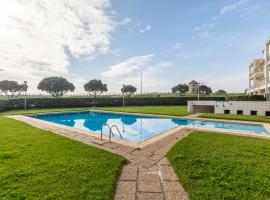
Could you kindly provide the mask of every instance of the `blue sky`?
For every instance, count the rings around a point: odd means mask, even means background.
[[[61,0],[55,4],[53,0],[35,1],[26,1],[12,0],[2,4],[0,11],[0,44],[0,70],[0,79],[10,79],[20,81],[29,80],[30,89],[35,93],[38,81],[44,76],[64,76],[76,84],[78,94],[83,91],[82,86],[86,81],[93,79],[101,79],[106,83],[111,92],[119,92],[122,83],[132,84],[139,88],[140,82],[140,71],[143,70],[143,90],[147,92],[168,91],[176,84],[188,82],[194,79],[210,86],[215,90],[224,89],[233,92],[243,92],[248,85],[248,66],[253,58],[260,57],[266,40],[270,35],[269,21],[270,17],[270,1],[264,0],[221,0],[189,1],[171,0],[167,1],[155,0],[95,0],[91,1],[81,0]]]

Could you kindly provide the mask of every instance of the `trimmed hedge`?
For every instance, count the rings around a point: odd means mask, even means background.
[[[31,98],[27,99],[27,108],[55,108],[78,107],[88,107],[109,106],[122,106],[122,98],[96,98],[98,99],[90,98],[77,98],[71,97],[73,98]],[[129,106],[164,105],[187,105],[187,100],[197,100],[197,97],[185,96],[187,97],[156,97],[134,98],[125,98],[125,105]],[[208,97],[204,96],[200,97],[200,100],[205,100],[222,101],[226,100],[231,101],[263,101],[266,99],[260,95],[256,95],[254,96],[228,96],[225,100],[225,97]],[[24,109],[24,98],[17,98],[19,99],[0,100],[0,111],[15,109]]]
[[[8,100],[0,100],[0,112],[8,109],[8,105],[6,104],[8,104]]]
[[[228,101],[264,101],[267,99],[262,95],[247,95],[245,96],[229,96],[225,99]]]
[[[122,98],[96,98],[98,99],[90,98],[28,98],[27,101],[27,108],[54,108],[77,107],[110,106],[122,106]],[[187,105],[187,100],[196,100],[196,97],[163,97],[161,98],[125,98],[125,105],[130,106],[158,105]],[[6,109],[24,109],[24,99],[10,99],[6,105]],[[223,101],[226,99],[223,97],[201,97],[200,100],[212,100]]]

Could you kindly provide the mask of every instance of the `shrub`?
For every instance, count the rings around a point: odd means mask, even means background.
[[[0,100],[0,112],[8,109],[7,106],[8,100]]]
[[[122,98],[96,98],[98,99],[90,98],[28,98],[27,101],[27,108],[53,108],[76,107],[82,107],[103,106],[122,106]],[[196,97],[162,97],[158,98],[152,97],[150,98],[125,98],[125,105],[130,106],[156,105],[187,105],[187,100],[196,100]],[[10,99],[6,105],[8,109],[24,109],[24,99]],[[226,99],[223,97],[201,97],[200,100],[216,100],[223,101]]]
[[[266,100],[264,96],[262,95],[244,95],[240,96],[228,96],[226,100],[231,101],[264,101]]]

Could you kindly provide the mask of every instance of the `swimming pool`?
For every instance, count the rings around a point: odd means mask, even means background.
[[[270,133],[261,125],[248,124],[232,123],[212,121],[207,121],[193,120],[181,118],[173,118],[153,116],[140,115],[97,112],[73,112],[69,113],[45,114],[32,116],[35,118],[80,129],[93,132],[100,134],[102,127],[106,124],[111,125],[116,125],[119,129],[122,136],[124,140],[135,142],[141,142],[148,139],[165,132],[178,126],[187,126],[207,128],[212,128],[225,130],[230,131],[235,131],[245,133],[254,133],[262,135],[266,135]],[[104,134],[108,136],[109,131],[107,128],[104,128]],[[119,137],[116,131],[115,133],[115,137]]]

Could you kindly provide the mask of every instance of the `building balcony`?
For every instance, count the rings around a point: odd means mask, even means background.
[[[264,87],[265,89],[265,83],[266,83],[264,79],[263,81],[261,81],[249,87],[251,88],[248,89],[249,91],[250,92],[263,89]]]
[[[270,66],[270,56],[269,54],[266,58],[266,65]]]
[[[256,69],[252,71],[252,73],[251,71],[249,75],[250,77],[251,78],[255,76],[263,76],[264,74],[264,70],[262,69]]]

